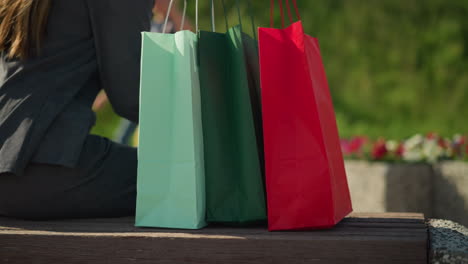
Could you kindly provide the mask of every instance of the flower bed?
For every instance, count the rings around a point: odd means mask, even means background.
[[[356,160],[349,160],[345,162],[347,175],[353,206],[355,212],[423,212],[427,218],[439,218],[448,219],[468,226],[468,162],[458,161],[443,161],[432,164],[421,162],[417,163]]]
[[[406,212],[423,212],[426,216],[453,220],[468,226],[468,173],[468,136],[456,135],[451,138],[444,138],[434,133],[425,136],[416,135],[406,140],[397,141],[380,138],[374,141],[362,136],[341,140],[342,151],[346,161],[346,168],[353,205],[355,211],[374,212],[401,211]]]
[[[425,136],[418,134],[406,140],[399,141],[395,140],[387,140],[383,138],[373,141],[364,136],[359,136],[349,139],[342,139],[341,143],[343,154],[346,159],[359,159],[379,161],[400,162],[409,162],[413,163],[422,162],[434,163],[438,161],[447,160],[468,160],[468,147],[467,136],[460,135],[456,135],[451,138],[444,138],[432,132]]]

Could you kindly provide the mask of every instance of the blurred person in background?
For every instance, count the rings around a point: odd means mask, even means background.
[[[96,119],[91,107],[100,90],[104,89],[116,113],[138,124],[140,51],[141,32],[150,30],[154,0],[0,0],[0,215],[29,219],[75,218],[82,217],[113,217],[135,214],[137,155],[135,148],[119,144],[102,137],[90,135],[89,132]]]

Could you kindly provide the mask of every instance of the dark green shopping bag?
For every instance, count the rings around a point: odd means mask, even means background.
[[[251,38],[248,34],[242,33],[243,46],[244,50],[244,55],[246,63],[247,74],[249,91],[254,119],[255,128],[257,139],[257,145],[258,153],[260,160],[263,179],[265,178],[264,163],[263,127],[262,122],[261,105],[260,82],[260,70],[259,66],[258,45],[258,40]],[[253,27],[253,31],[255,35],[255,27]]]
[[[214,222],[243,223],[266,219],[266,209],[261,157],[259,150],[259,133],[256,127],[259,112],[258,89],[258,77],[254,77],[255,73],[247,71],[246,51],[245,46],[252,53],[252,47],[256,49],[255,43],[246,43],[250,37],[242,33],[241,25],[229,29],[226,34],[204,31],[199,31],[199,65],[203,131],[204,137],[206,199],[207,221]],[[251,94],[257,94],[257,98],[253,98]]]

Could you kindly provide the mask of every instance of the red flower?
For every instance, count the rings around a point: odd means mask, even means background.
[[[455,157],[462,156],[463,154],[463,146],[461,145],[459,145],[455,143],[453,144],[452,145],[452,154],[451,156]]]
[[[466,145],[465,153],[468,157],[468,145]]]
[[[397,148],[395,152],[395,154],[396,156],[401,158],[403,155],[404,151],[404,147],[403,143],[400,143]]]
[[[375,141],[372,151],[372,158],[376,160],[380,160],[384,158],[388,152],[387,148],[386,147],[386,143],[384,139],[379,139],[376,143]]]
[[[460,140],[459,140],[458,144],[463,145],[466,143],[466,136],[461,136]]]
[[[437,143],[438,143],[439,146],[444,149],[448,148],[447,142],[442,138],[439,138]]]
[[[438,138],[438,134],[434,132],[429,132],[426,136],[426,138],[430,140],[433,139]]]

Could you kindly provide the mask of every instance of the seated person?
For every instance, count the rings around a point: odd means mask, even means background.
[[[100,90],[104,89],[115,111],[121,116],[138,124],[141,31],[150,31],[154,0],[3,0],[0,4],[0,209],[0,215],[29,219],[42,219],[88,217],[115,217],[135,214],[137,155],[135,148],[115,143],[105,138],[88,134],[95,121],[92,104]]]

